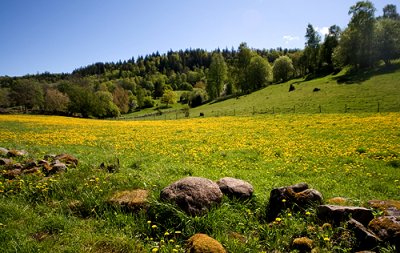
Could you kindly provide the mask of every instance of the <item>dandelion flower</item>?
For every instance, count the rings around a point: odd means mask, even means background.
[[[157,227],[157,225],[152,225],[151,227],[154,229],[158,228]]]
[[[157,248],[153,248],[152,251],[154,253],[154,252],[158,252],[159,249]]]
[[[282,219],[278,217],[275,219],[276,222],[280,222]]]

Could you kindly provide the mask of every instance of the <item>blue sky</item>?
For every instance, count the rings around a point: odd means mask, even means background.
[[[171,49],[176,50],[191,48],[203,48],[211,51],[217,48],[237,48],[241,42],[247,42],[248,46],[254,48],[303,48],[305,31],[308,23],[322,31],[333,24],[345,27],[350,19],[348,9],[357,1],[341,0],[282,0],[276,1],[262,0],[105,0],[0,0],[0,75],[17,76],[40,73],[47,71],[54,73],[69,73],[79,67],[98,62],[106,62],[124,60],[158,51],[164,53]],[[398,4],[398,0],[374,0],[373,2],[377,10],[376,15],[381,15],[383,7],[387,4]]]

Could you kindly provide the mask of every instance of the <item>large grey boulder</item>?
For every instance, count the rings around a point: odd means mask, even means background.
[[[180,208],[190,215],[194,216],[198,215],[202,215],[208,212],[211,207],[220,203],[222,199],[223,195],[218,185],[214,182],[208,179],[199,177],[187,177],[173,183],[162,190],[160,196],[161,199],[169,202],[177,204]]]
[[[400,221],[398,217],[392,216],[381,216],[383,217],[378,217],[374,219],[370,222],[368,227],[381,239],[386,242],[388,242],[396,246],[396,248],[400,248]]]
[[[232,197],[240,199],[247,199],[251,198],[254,190],[253,186],[249,183],[243,180],[229,177],[225,177],[216,182],[223,194],[227,195],[228,197]]]

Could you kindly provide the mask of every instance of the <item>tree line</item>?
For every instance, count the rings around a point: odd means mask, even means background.
[[[349,8],[350,21],[347,27],[342,29],[336,25],[331,26],[327,35],[322,39],[312,24],[307,24],[305,36],[306,41],[304,49],[254,49],[242,42],[237,49],[217,49],[211,52],[201,49],[189,49],[177,51],[170,51],[164,54],[156,53],[124,61],[105,63],[100,62],[76,69],[71,74],[52,74],[47,72],[40,74],[21,77],[0,77],[0,108],[19,107],[25,110],[34,110],[40,113],[72,115],[101,118],[112,117],[157,105],[166,107],[178,101],[193,107],[198,106],[208,101],[235,94],[246,94],[263,88],[271,84],[285,82],[292,78],[306,77],[311,78],[337,71],[347,66],[357,69],[370,68],[382,62],[387,65],[400,57],[400,18],[395,5],[389,4],[384,7],[382,16],[375,17],[376,9],[370,1],[360,1]],[[178,98],[176,91],[183,91]]]

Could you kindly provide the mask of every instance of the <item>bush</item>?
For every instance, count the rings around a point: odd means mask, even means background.
[[[206,91],[202,89],[198,89],[196,88],[190,93],[189,98],[189,104],[192,108],[195,107],[199,106],[206,102],[208,99],[208,95]]]
[[[149,108],[154,107],[155,103],[155,101],[150,97],[148,96],[144,98],[143,103],[143,108]]]

